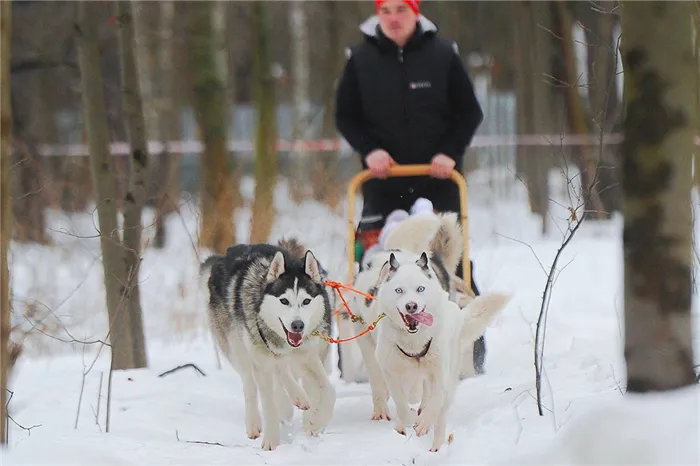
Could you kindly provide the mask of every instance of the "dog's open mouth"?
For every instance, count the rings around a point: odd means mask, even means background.
[[[281,323],[287,339],[288,344],[293,347],[297,348],[297,347],[301,346],[303,338],[303,332],[292,332],[287,329],[280,319]]]
[[[432,326],[433,322],[433,315],[427,312],[426,313],[424,308],[421,312],[413,314],[405,314],[399,311],[399,313],[401,316],[409,333],[416,333],[418,330],[418,325],[423,324],[427,326]]]

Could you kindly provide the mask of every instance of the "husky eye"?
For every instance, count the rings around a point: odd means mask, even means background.
[[[283,305],[288,305],[290,304],[289,300],[285,298],[281,298],[280,301]]]
[[[395,291],[398,294],[403,294],[403,289],[399,287],[400,288],[396,288]]]
[[[311,303],[311,299],[307,298],[303,300],[302,305],[306,306],[307,305]]]
[[[425,291],[425,287],[421,285],[421,286],[418,287],[417,290],[418,293],[421,293]]]

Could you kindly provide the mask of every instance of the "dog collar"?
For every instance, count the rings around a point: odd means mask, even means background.
[[[416,359],[416,361],[420,362],[420,360],[426,356],[430,348],[432,341],[432,337],[425,345],[421,352],[414,354],[410,354],[405,351],[397,344],[396,345],[396,346],[406,357]]]

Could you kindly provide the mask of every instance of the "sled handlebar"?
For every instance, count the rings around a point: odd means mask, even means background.
[[[357,191],[362,184],[374,177],[369,169],[365,169],[356,174],[349,182],[347,189],[348,211],[348,259],[349,283],[353,283],[355,276],[355,252],[356,230],[354,217],[355,213],[355,198]],[[458,185],[461,209],[460,219],[463,238],[463,254],[462,259],[463,279],[467,286],[471,289],[471,272],[469,252],[468,210],[468,193],[466,180],[459,171],[453,170],[449,179]],[[391,168],[390,177],[430,176],[430,164],[415,164],[413,165],[396,165]]]

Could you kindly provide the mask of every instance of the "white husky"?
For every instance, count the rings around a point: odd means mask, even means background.
[[[357,342],[371,387],[373,400],[373,420],[391,419],[388,404],[390,390],[399,414],[397,430],[401,432],[409,420],[400,407],[402,396],[398,394],[399,402],[388,385],[392,373],[402,376],[407,366],[419,377],[423,377],[428,369],[427,361],[437,361],[450,367],[448,384],[441,382],[443,389],[454,388],[460,379],[473,375],[472,344],[485,330],[492,316],[504,306],[508,298],[502,295],[480,296],[473,300],[467,296],[459,296],[454,289],[454,273],[461,258],[462,238],[456,214],[447,213],[438,215],[410,218],[402,222],[386,241],[387,250],[377,252],[365,258],[362,268],[354,283],[354,288],[379,297],[381,302],[365,298],[360,295],[350,295],[348,301],[350,309],[363,320],[353,323],[344,315],[345,334],[360,333],[383,312],[389,318],[377,324],[377,330],[358,338]],[[406,308],[406,294],[396,294],[396,288],[406,291],[410,286],[411,275],[406,276],[407,283],[397,287],[394,280],[401,279],[411,268],[397,267],[403,263],[416,265],[417,276],[423,283],[412,288],[416,294],[419,286],[425,287],[420,294],[429,312],[425,313],[408,312]],[[343,371],[356,380],[358,363],[352,360],[351,346],[343,346]],[[413,403],[430,396],[420,384],[413,384],[403,397]],[[453,367],[457,367],[456,380],[452,381]],[[396,363],[394,373],[385,369]],[[413,356],[420,355],[424,349],[427,353],[417,359]],[[436,432],[436,443],[443,436]],[[431,341],[429,348],[424,347],[427,341]],[[420,253],[430,250],[430,256]],[[392,271],[392,257],[396,269]],[[398,300],[392,305],[391,297]],[[410,301],[418,306],[419,300]],[[446,405],[451,404],[451,394]],[[379,348],[381,341],[385,349]]]
[[[381,269],[379,278],[380,284],[376,305],[378,311],[386,315],[387,319],[377,329],[376,359],[396,407],[395,430],[403,435],[407,426],[413,425],[418,436],[427,434],[431,426],[435,425],[434,438],[431,451],[438,451],[446,439],[446,417],[458,385],[465,352],[485,329],[493,315],[502,309],[509,299],[506,295],[492,294],[477,296],[462,309],[449,296],[438,280],[425,252],[417,259],[410,253],[396,254],[392,252],[388,261]],[[420,401],[417,419],[409,405]]]

